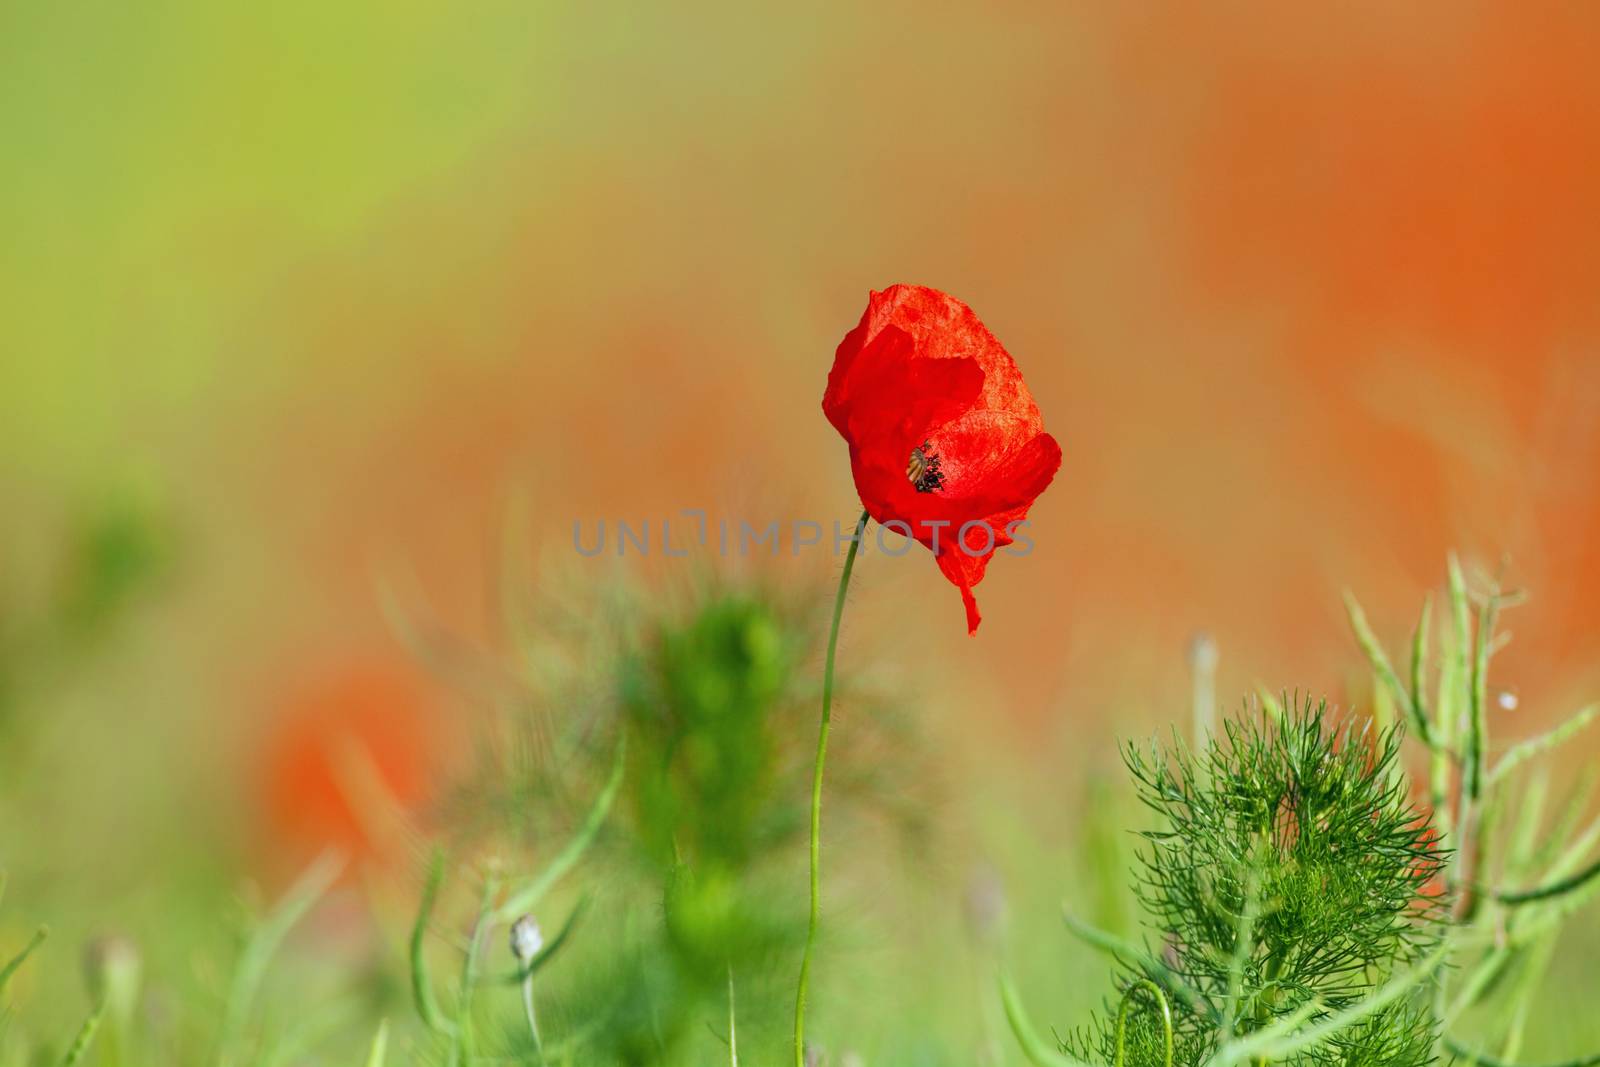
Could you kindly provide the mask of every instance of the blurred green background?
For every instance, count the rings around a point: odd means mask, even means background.
[[[692,566],[785,586],[811,651],[836,562],[821,553],[764,562],[582,559],[570,550],[572,522],[660,520],[698,506],[717,516],[848,522],[857,510],[843,448],[817,407],[833,348],[872,290],[900,280],[935,285],[968,301],[1015,355],[1067,457],[1032,516],[1035,552],[997,565],[980,590],[986,623],[967,640],[954,594],[921,555],[863,561],[846,625],[842,661],[907,709],[930,795],[911,793],[933,831],[909,867],[877,871],[878,850],[840,831],[838,879],[887,879],[908,896],[843,920],[818,1023],[904,1012],[884,1048],[952,1047],[978,1020],[961,970],[959,901],[978,870],[999,870],[1029,927],[1051,933],[1061,893],[1119,894],[1119,827],[1084,820],[1126,800],[1112,741],[1187,716],[1186,642],[1200,630],[1216,636],[1225,705],[1264,681],[1365,704],[1368,684],[1341,621],[1340,589],[1359,590],[1381,633],[1398,642],[1451,547],[1535,593],[1497,670],[1521,698],[1500,736],[1531,734],[1600,688],[1600,415],[1600,96],[1597,9],[1571,4],[1273,5],[666,5],[633,9],[533,4],[40,4],[0,4],[0,864],[12,877],[0,922],[7,944],[48,918],[56,954],[11,993],[60,1030],[81,1015],[74,948],[99,933],[128,933],[175,988],[209,988],[239,885],[270,896],[325,843],[376,856],[328,924],[375,975],[394,962],[368,913],[406,921],[417,872],[382,849],[327,765],[328,748],[355,736],[396,808],[438,821],[441,792],[470,776],[507,700],[498,670],[532,645],[507,624],[507,602],[559,604],[555,626],[591,704],[604,705],[620,637],[595,623],[601,585],[619,581],[652,605]],[[1025,965],[1075,1004],[1071,967],[1102,973],[1064,940]],[[845,970],[938,975],[853,1004]],[[385,590],[430,637],[398,635]],[[846,701],[839,745],[858,732]]]

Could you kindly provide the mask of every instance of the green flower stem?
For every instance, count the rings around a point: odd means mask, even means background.
[[[860,543],[869,519],[868,513],[864,510],[855,527],[855,533],[847,552],[835,599],[825,659],[820,725],[813,777],[810,819],[810,903],[807,936],[797,986],[794,1039],[795,1067],[805,1067],[804,1028],[809,976],[820,913],[820,821],[822,788],[827,744],[830,727],[835,658],[841,619],[848,586]]]
[[[543,1048],[538,1026],[533,994],[533,978],[530,972],[523,982],[522,987],[525,1015],[528,1023],[534,1044],[535,1051],[542,1061]]]

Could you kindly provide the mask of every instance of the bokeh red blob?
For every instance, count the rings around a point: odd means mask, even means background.
[[[381,859],[393,850],[400,824],[425,803],[437,764],[438,729],[434,695],[416,673],[398,665],[362,663],[321,674],[292,688],[263,747],[263,808],[272,849],[280,858],[300,860],[330,847],[339,849],[358,859]]]

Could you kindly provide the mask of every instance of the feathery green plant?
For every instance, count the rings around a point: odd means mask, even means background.
[[[1142,799],[1163,821],[1143,834],[1136,888],[1159,942],[1153,947],[1126,942],[1067,917],[1071,930],[1118,960],[1119,1007],[1050,1049],[1033,1029],[1014,988],[1002,977],[1001,1000],[1026,1055],[1041,1067],[1081,1067],[1090,1062],[1175,1067],[1287,1064],[1402,1067],[1446,1061],[1497,1067],[1512,1062],[1523,1044],[1531,1006],[1561,923],[1600,890],[1600,820],[1576,830],[1594,785],[1587,777],[1552,824],[1543,818],[1547,778],[1531,770],[1537,759],[1577,736],[1600,715],[1595,705],[1491,759],[1489,665],[1507,639],[1495,630],[1500,611],[1522,600],[1489,582],[1472,591],[1455,557],[1450,559],[1444,655],[1433,665],[1430,599],[1413,634],[1409,667],[1403,680],[1353,597],[1346,597],[1352,629],[1376,676],[1381,705],[1397,710],[1426,755],[1424,784],[1414,790],[1396,727],[1335,726],[1325,708],[1263,697],[1264,719],[1228,723],[1221,738],[1123,752]],[[1491,1019],[1488,1035],[1464,1041],[1453,1028],[1473,1008]],[[1136,994],[1155,989],[1168,1000],[1158,1011],[1134,1009]],[[1597,1055],[1570,1059],[1556,1067],[1600,1065]],[[1163,1021],[1170,1010],[1174,1036],[1169,1044]],[[1411,795],[1427,796],[1427,810],[1413,805]]]
[[[1123,750],[1141,799],[1159,818],[1158,828],[1142,831],[1135,890],[1161,947],[1121,956],[1117,983],[1123,998],[1114,1016],[1100,1016],[1062,1042],[1062,1052],[1081,1060],[1135,1066],[1241,1062],[1237,1048],[1250,1038],[1288,1038],[1288,1049],[1272,1058],[1284,1064],[1426,1064],[1433,1048],[1425,1004],[1406,996],[1360,1015],[1315,1044],[1292,1039],[1364,1003],[1392,977],[1426,958],[1438,941],[1439,907],[1423,890],[1442,862],[1422,813],[1410,803],[1398,770],[1398,734],[1335,723],[1325,706],[1306,703],[1280,719],[1227,721],[1222,735],[1197,753],[1182,743]],[[1135,995],[1162,1010],[1135,1010]]]

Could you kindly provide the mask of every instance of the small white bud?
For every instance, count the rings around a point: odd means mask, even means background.
[[[1496,699],[1499,708],[1505,711],[1514,711],[1518,707],[1519,701],[1517,693],[1511,690],[1507,689],[1498,692]]]
[[[542,948],[544,944],[541,931],[537,922],[530,915],[523,915],[510,927],[510,950],[520,964],[527,965]]]

